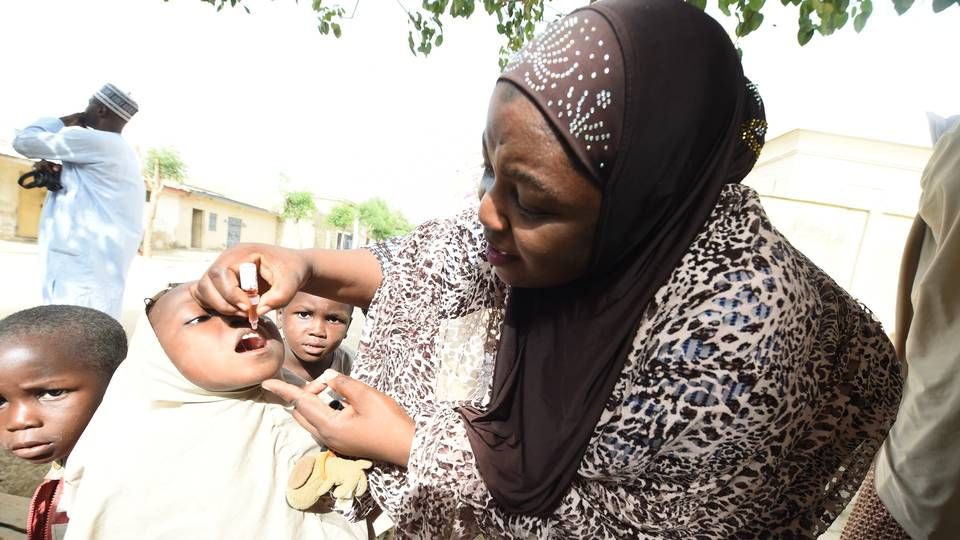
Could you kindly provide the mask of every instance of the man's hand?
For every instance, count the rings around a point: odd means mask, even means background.
[[[78,126],[85,127],[85,112],[78,112],[60,118],[66,127],[74,126]]]
[[[40,160],[34,164],[33,168],[38,171],[43,172],[50,174],[59,174],[62,168],[60,164],[44,160]]]

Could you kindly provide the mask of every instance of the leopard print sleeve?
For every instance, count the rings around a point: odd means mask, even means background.
[[[366,246],[365,248],[373,254],[377,259],[381,267],[382,274],[386,275],[397,252],[399,251],[404,239],[403,237],[394,237],[383,241]]]
[[[639,538],[816,537],[848,501],[894,417],[900,393],[901,377],[891,346],[875,318],[795,248],[770,223],[755,192],[743,185],[726,186],[712,215],[638,323],[633,348],[595,430],[576,476],[555,513],[545,519],[505,514],[497,507],[479,474],[457,407],[466,404],[484,406],[489,394],[504,308],[509,294],[480,255],[485,244],[475,210],[422,226],[403,242],[372,306],[355,367],[355,376],[394,398],[415,419],[416,431],[407,469],[379,465],[369,474],[372,497],[398,523],[398,537],[421,538],[475,537],[478,533],[491,538]]]

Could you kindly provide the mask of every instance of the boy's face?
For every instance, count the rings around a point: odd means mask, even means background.
[[[187,379],[204,389],[212,391],[229,391],[253,386],[276,375],[283,363],[284,347],[278,330],[270,319],[261,318],[256,332],[252,330],[246,318],[222,315],[206,311],[189,294],[189,284],[183,284],[160,297],[150,312],[149,319],[161,345],[172,362]]]
[[[299,292],[283,310],[280,317],[285,339],[293,354],[302,361],[311,362],[322,360],[339,346],[345,337],[351,321],[352,306],[305,293]]]
[[[26,336],[15,341],[0,343],[0,443],[17,457],[39,464],[63,459],[68,455],[91,419],[105,392],[108,378],[76,359],[62,342],[48,336]]]

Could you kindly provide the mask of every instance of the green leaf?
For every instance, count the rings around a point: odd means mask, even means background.
[[[901,15],[912,7],[914,0],[894,0],[894,7],[897,13]]]
[[[416,55],[415,44],[412,31],[408,33],[408,45],[411,53],[415,55]]]
[[[807,44],[813,36],[814,32],[814,29],[806,30],[801,29],[798,33],[797,36],[798,43],[802,46]]]
[[[938,13],[949,7],[954,4],[958,0],[933,0],[933,5],[932,5],[934,13]]]
[[[706,0],[686,0],[689,4],[693,5],[701,10],[705,10],[706,4]]]
[[[854,28],[857,33],[860,33],[864,28],[869,17],[867,13],[862,13],[854,17]]]
[[[443,34],[439,34],[436,39],[435,41],[435,45],[438,47],[442,45],[443,41]]]
[[[331,28],[335,37],[340,39],[341,35],[341,28],[339,24],[337,23],[330,23]]]
[[[762,8],[765,3],[765,0],[749,0],[748,5],[751,10],[755,12],[759,12]]]
[[[331,24],[326,21],[321,21],[320,26],[319,24],[319,29],[322,34],[328,34],[330,30],[330,25]]]

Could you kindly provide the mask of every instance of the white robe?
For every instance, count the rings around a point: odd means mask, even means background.
[[[42,210],[39,237],[43,271],[43,300],[45,304],[68,304],[92,307],[120,319],[126,275],[142,238],[145,190],[136,155],[126,141],[118,133],[77,127],[67,127],[57,118],[43,118],[18,132],[13,142],[14,149],[27,157],[61,161],[63,165],[61,176],[63,190],[48,193]]]

